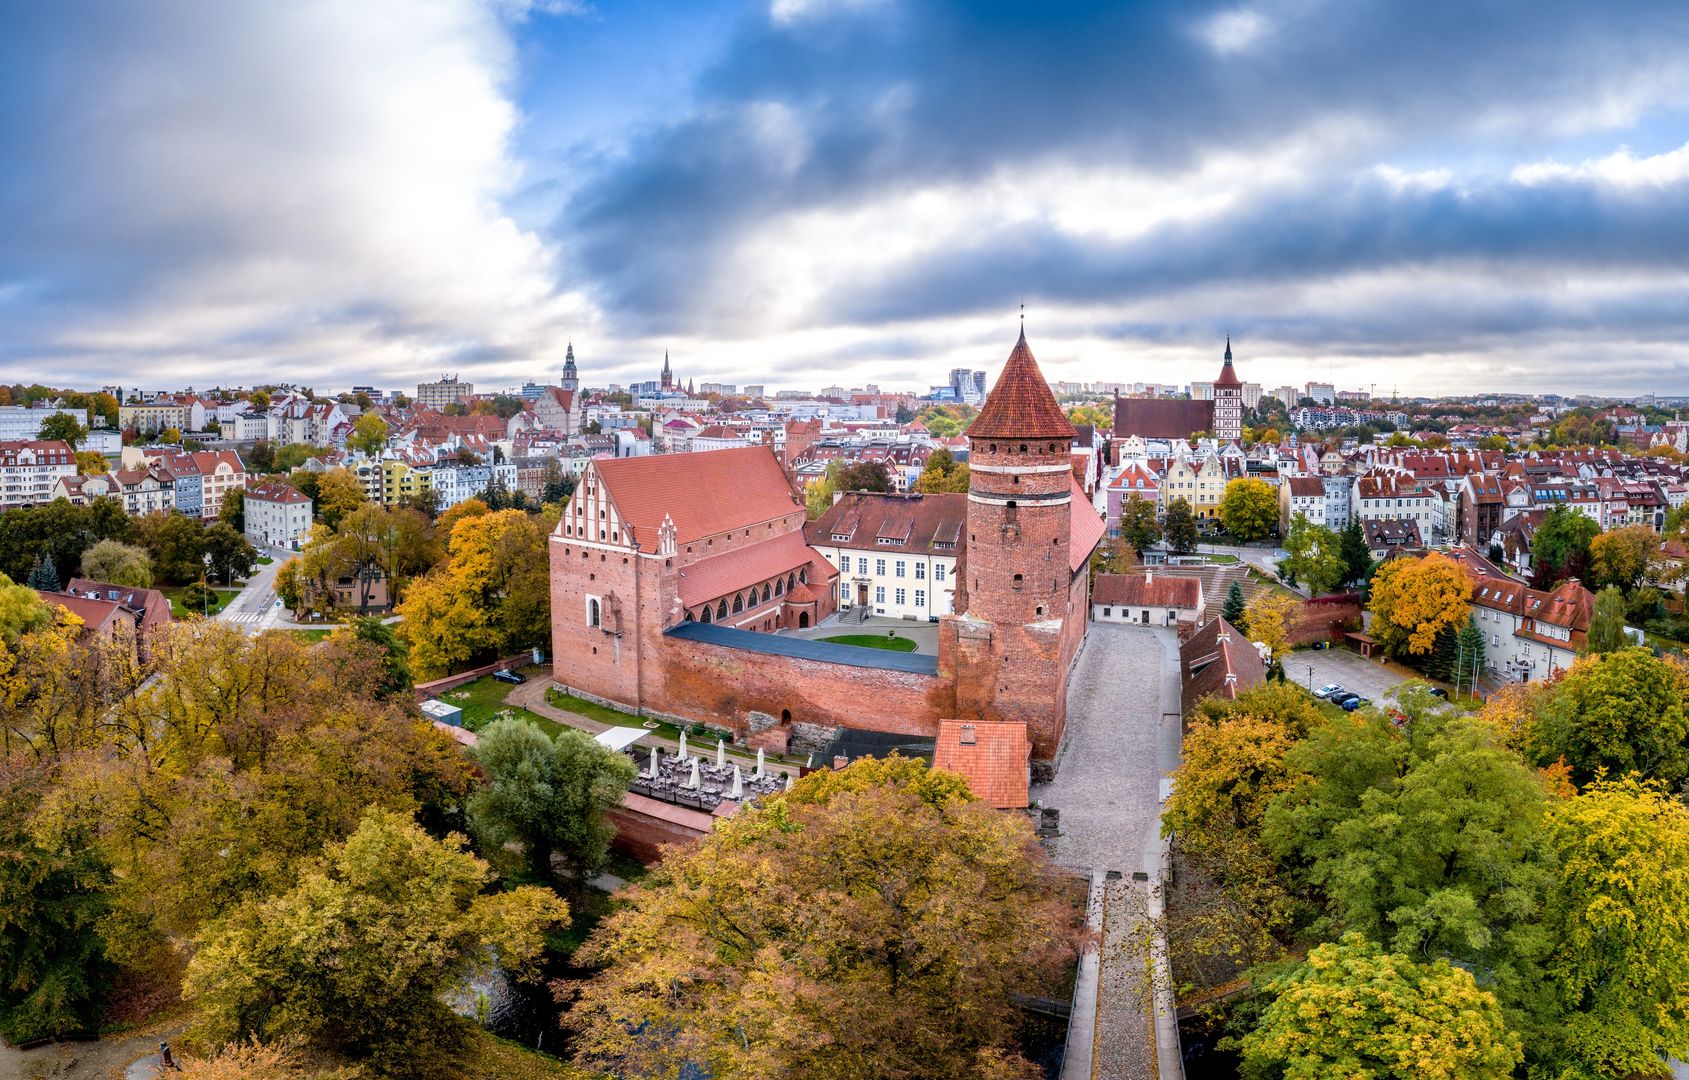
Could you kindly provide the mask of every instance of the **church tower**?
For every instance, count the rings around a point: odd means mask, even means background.
[[[966,515],[967,543],[957,569],[956,611],[941,631],[941,667],[947,646],[955,681],[957,719],[1026,722],[1035,758],[1054,758],[1064,724],[1067,670],[1085,630],[1086,606],[1081,595],[1088,583],[1083,552],[1077,572],[1071,556],[1073,501],[1071,443],[1076,433],[1045,382],[1025,338],[1024,330],[981,410],[968,429],[970,482]]]
[[[660,378],[660,385],[663,392],[671,391],[673,387],[673,380],[668,353],[665,349],[665,354],[664,363]]]
[[[1222,442],[1241,440],[1244,408],[1242,385],[1234,369],[1230,339],[1228,334],[1222,371],[1214,383],[1213,429],[1212,434]]]
[[[561,381],[561,389],[572,392],[577,391],[579,385],[576,364],[571,342],[568,346]]]

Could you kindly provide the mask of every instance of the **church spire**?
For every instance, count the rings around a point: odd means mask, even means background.
[[[1023,330],[1009,358],[981,409],[967,429],[968,438],[1054,438],[1063,440],[1063,446],[1076,435],[1074,429],[1057,403],[1032,354]]]
[[[1226,340],[1226,345],[1224,359],[1227,364],[1230,364],[1232,360],[1232,354],[1230,338],[1228,333]]]
[[[669,356],[669,352],[665,348],[665,353],[664,362],[661,374],[661,389],[667,391],[673,389],[673,382]]]

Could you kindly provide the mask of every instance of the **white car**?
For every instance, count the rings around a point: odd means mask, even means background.
[[[1313,693],[1315,697],[1324,700],[1344,689],[1340,684],[1328,684],[1323,686],[1318,690]]]

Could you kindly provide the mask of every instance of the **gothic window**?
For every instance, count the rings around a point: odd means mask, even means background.
[[[799,571],[799,580],[807,585],[807,566]]]
[[[741,613],[744,609],[744,600],[742,594],[736,594],[732,609],[733,613]]]
[[[762,587],[762,595],[761,593],[762,602],[766,603],[771,599],[772,593],[770,586],[766,584]]]
[[[728,615],[728,608],[727,603],[724,598],[719,604],[717,610],[717,619],[725,619]]]
[[[694,614],[689,610],[685,612],[684,621],[689,622],[694,621]]]
[[[711,609],[706,605],[702,610],[700,620],[703,623],[707,624],[711,622]]]
[[[587,603],[587,617],[588,625],[592,627],[599,627],[601,624],[601,610],[600,601],[596,598],[588,598]]]
[[[774,593],[776,596],[780,596],[784,595],[785,589],[785,583],[783,579],[776,581],[774,587]]]

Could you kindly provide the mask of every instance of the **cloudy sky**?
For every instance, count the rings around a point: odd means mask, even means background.
[[[67,0],[0,5],[0,380],[204,387],[291,378],[328,389],[368,382],[397,388],[449,370],[488,387],[553,378],[571,339],[589,384],[653,378],[667,348],[681,377],[783,386],[936,384],[951,366],[999,367],[1025,303],[1029,336],[1049,378],[1179,382],[1212,376],[1229,332],[1243,378],[1273,386],[1317,379],[1407,393],[1495,390],[1689,393],[1689,8],[1680,0],[1247,0],[1243,3],[921,3],[910,0],[289,0]]]

